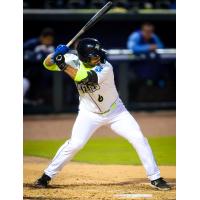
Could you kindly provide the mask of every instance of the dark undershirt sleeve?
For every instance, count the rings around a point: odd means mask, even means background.
[[[80,82],[88,83],[86,82],[88,82],[96,84],[98,84],[98,77],[95,71],[93,70],[91,70],[87,72],[88,76],[84,79]]]
[[[86,73],[88,73],[88,77],[86,78],[88,78],[88,82],[94,82],[92,83],[98,84],[98,77],[95,71],[93,70],[91,70]]]

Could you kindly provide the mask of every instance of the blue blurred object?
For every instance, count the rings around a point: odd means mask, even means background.
[[[165,88],[166,84],[165,80],[162,80],[162,79],[158,81],[158,85],[161,89]]]
[[[176,2],[174,2],[170,5],[170,9],[172,9],[176,10]]]
[[[67,53],[70,49],[68,46],[61,44],[57,46],[55,50],[55,53],[62,54],[63,55]]]
[[[54,51],[54,46],[52,45],[47,46],[47,45],[42,44],[39,38],[31,38],[25,42],[23,46],[24,52],[24,59],[28,61],[39,61],[45,58],[46,56]]]
[[[40,61],[46,57],[49,54],[54,52],[54,44],[53,46],[54,40],[54,33],[53,29],[49,28],[46,28],[42,30],[41,34],[37,37],[26,40],[23,45],[24,55],[24,60],[33,62],[36,61]]]
[[[67,53],[70,49],[68,46],[61,44],[57,46],[54,53],[53,52],[52,58],[55,58],[58,54],[62,54],[63,55]]]
[[[152,36],[147,40],[144,38],[143,33],[140,29],[139,31],[133,32],[129,37],[127,43],[127,48],[133,51],[135,54],[148,53],[152,51],[151,49],[151,45],[155,45],[158,47],[156,48],[162,49],[164,46],[160,39],[159,38],[155,33],[152,33]]]
[[[135,55],[139,56],[144,59],[138,63],[134,65],[134,68],[135,72],[139,79],[144,80],[158,80],[162,73],[162,68],[160,67],[159,60],[159,56],[156,52],[157,49],[161,49],[165,47],[159,38],[154,32],[154,25],[148,22],[146,22],[142,24],[141,29],[134,32],[129,35],[127,42],[127,48],[131,50]]]

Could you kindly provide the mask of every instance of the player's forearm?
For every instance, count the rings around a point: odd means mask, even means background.
[[[64,71],[64,72],[70,76],[74,81],[77,74],[77,72],[78,70],[69,65],[67,65],[67,66]]]
[[[134,45],[132,49],[134,53],[148,53],[150,50],[150,45],[149,44],[141,45],[135,44],[137,45]]]
[[[50,54],[45,58],[44,63],[46,66],[52,66],[54,64],[52,60],[52,55],[54,54]]]
[[[51,57],[52,57],[52,54],[51,54],[47,56],[43,63],[44,67],[48,70],[53,71],[61,71],[58,66],[54,63]]]

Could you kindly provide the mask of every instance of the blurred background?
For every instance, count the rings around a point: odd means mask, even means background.
[[[112,10],[100,21],[86,33],[81,37],[92,37],[97,38],[108,52],[108,61],[114,66],[115,80],[120,96],[129,110],[147,111],[162,110],[175,110],[176,106],[176,4],[175,0],[113,0],[114,5]],[[42,0],[38,1],[32,0],[23,0],[23,38],[24,42],[23,69],[24,114],[40,114],[77,112],[78,106],[78,93],[72,80],[65,73],[47,71],[42,65],[43,60],[49,53],[53,52],[55,47],[61,43],[66,44],[105,3],[109,1],[103,0]]]

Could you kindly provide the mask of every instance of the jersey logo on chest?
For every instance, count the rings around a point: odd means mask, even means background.
[[[103,69],[103,67],[99,65],[95,67],[95,71],[97,72],[101,72]]]
[[[91,82],[86,82],[88,83],[77,83],[77,89],[83,92],[84,93],[92,93],[100,89],[100,86],[97,84],[95,84]]]

